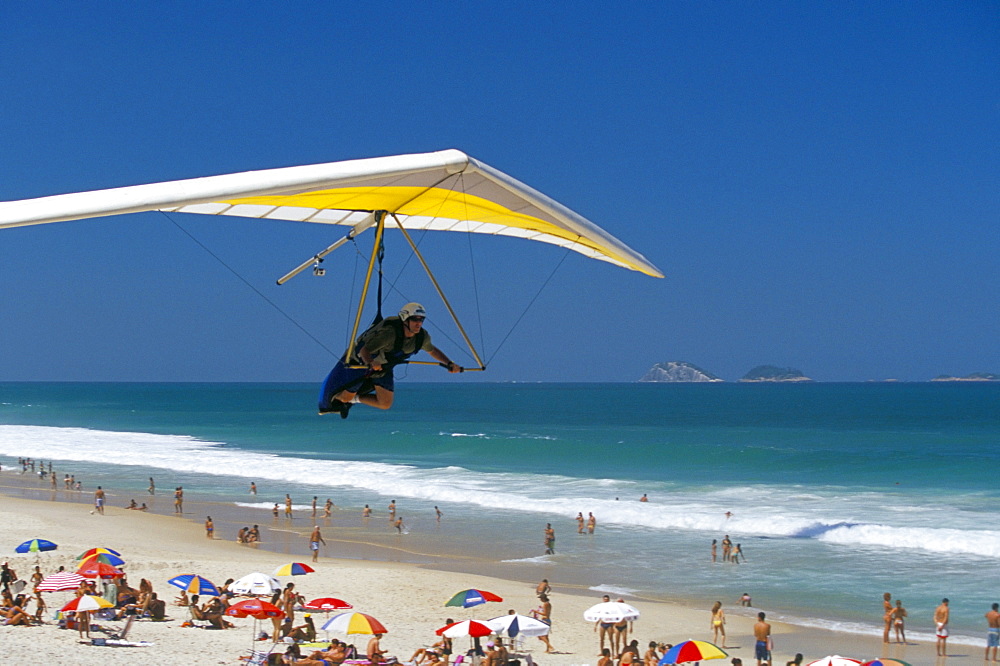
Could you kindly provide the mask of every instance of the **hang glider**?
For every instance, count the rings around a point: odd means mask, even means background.
[[[560,246],[590,257],[657,277],[664,275],[646,258],[577,213],[519,181],[454,149],[428,153],[373,158],[237,173],[0,203],[0,228],[15,227],[154,210],[352,226],[351,237],[376,224],[375,212],[385,211],[385,229],[452,231],[518,237]],[[311,264],[317,255],[297,270]]]

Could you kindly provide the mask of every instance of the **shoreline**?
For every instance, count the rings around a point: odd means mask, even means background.
[[[148,577],[164,599],[173,594],[165,580],[195,568],[224,578],[241,576],[253,567],[266,572],[290,559],[308,562],[306,543],[312,517],[289,529],[266,529],[267,540],[260,549],[237,544],[234,538],[205,539],[199,509],[212,509],[217,534],[235,533],[237,522],[225,517],[223,504],[185,501],[184,521],[162,511],[173,498],[160,495],[160,512],[139,512],[121,508],[122,497],[112,495],[105,516],[91,515],[93,492],[55,491],[56,499],[28,498],[22,495],[53,493],[40,486],[37,476],[4,473],[0,478],[4,523],[10,526],[4,541],[9,550],[22,541],[40,536],[60,543],[60,550],[39,556],[43,571],[49,574],[57,562],[70,567],[70,558],[89,547],[105,544],[124,552],[130,575]],[[431,640],[432,631],[443,624],[446,615],[457,619],[493,617],[511,606],[524,614],[537,603],[533,593],[534,583],[495,574],[496,561],[438,557],[430,562],[409,562],[399,554],[410,551],[370,540],[355,543],[357,557],[343,557],[352,541],[325,535],[341,557],[321,556],[316,574],[293,579],[308,597],[342,595],[359,610],[370,612],[391,627],[386,643],[401,660]],[[773,622],[776,648],[774,663],[784,663],[800,651],[810,660],[830,654],[846,654],[857,657],[894,656],[917,664],[933,662],[933,642],[912,640],[908,645],[882,644],[878,636]],[[582,620],[582,611],[599,600],[601,593],[580,585],[560,583],[556,566],[547,576],[553,584],[553,645],[563,654],[545,655],[534,649],[536,660],[547,666],[573,666],[596,663],[597,641],[590,625]],[[675,643],[687,638],[710,639],[708,603],[702,608],[683,602],[631,597],[627,600],[643,612],[635,628],[642,649],[649,640]],[[119,651],[83,646],[67,639],[76,632],[4,626],[2,636],[13,645],[23,636],[34,646],[42,630],[48,634],[62,657],[67,649],[76,663],[112,664]],[[753,664],[752,618],[727,603],[730,654]],[[238,629],[209,634],[228,638],[205,654],[189,655],[185,663],[218,663],[220,659],[232,660],[249,649],[248,632],[238,625]],[[439,604],[456,590],[478,585],[497,592],[508,601],[487,609],[445,609]],[[135,639],[169,643],[200,632],[176,629],[176,621],[173,634],[159,629],[160,623],[141,623],[136,629],[158,628],[155,640],[135,632]],[[956,644],[948,660],[979,659],[980,647]],[[19,555],[8,558],[23,576],[34,563],[34,556]],[[408,592],[401,606],[392,586],[406,584]],[[177,619],[182,611],[168,602],[168,615]],[[143,535],[143,544],[130,543],[132,533]],[[171,663],[161,652],[157,658]],[[93,652],[94,662],[85,660]]]

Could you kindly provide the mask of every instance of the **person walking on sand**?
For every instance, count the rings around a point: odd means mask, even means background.
[[[310,536],[310,548],[312,551],[312,561],[317,563],[318,559],[319,546],[321,542],[325,547],[326,543],[321,534],[320,527],[316,524]]]
[[[99,514],[104,515],[105,493],[100,485],[95,492],[95,509]]]
[[[539,607],[531,611],[531,615],[536,619],[551,627],[552,622],[551,617],[552,606],[547,594],[538,594],[540,603]],[[554,650],[550,643],[548,635],[543,635],[538,637],[546,646],[546,653],[552,653]]]
[[[901,600],[896,599],[896,606],[893,610],[893,626],[895,633],[897,643],[906,644],[905,633],[905,618],[907,615],[905,608],[903,608]]]
[[[209,539],[213,539],[214,528],[214,524],[212,520],[211,516],[207,516],[205,523],[206,537]]]
[[[721,601],[716,601],[711,610],[711,622],[713,633],[713,642],[725,648],[725,640],[726,636],[725,629],[725,615],[723,610]],[[718,641],[721,633],[721,643]]]
[[[757,661],[757,666],[761,666],[765,663],[770,666],[772,660],[771,656],[770,643],[771,625],[765,621],[766,616],[764,612],[758,612],[758,619],[753,628],[754,636],[756,640],[755,645],[755,657]]]
[[[948,624],[950,615],[948,598],[944,598],[941,603],[936,609],[934,613],[934,620],[936,628],[936,641],[937,656],[947,656],[946,649],[947,638],[949,634],[948,629]]]
[[[993,650],[992,661],[996,662],[998,647],[1000,647],[1000,604],[993,602],[991,610],[985,614],[988,626],[985,660],[989,660],[990,650]]]

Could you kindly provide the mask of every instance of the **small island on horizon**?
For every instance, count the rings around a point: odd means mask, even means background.
[[[670,361],[654,364],[638,381],[642,383],[722,383],[726,380],[691,363],[680,361]],[[798,370],[770,365],[761,365],[753,368],[736,382],[741,383],[811,383],[816,382]],[[1000,382],[1000,375],[993,373],[978,372],[963,376],[956,376],[943,374],[926,381],[935,382]],[[897,383],[898,379],[885,379],[883,380],[866,380],[870,382]]]

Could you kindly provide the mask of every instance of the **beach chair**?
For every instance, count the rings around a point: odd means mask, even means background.
[[[250,656],[245,659],[241,658],[241,662],[249,666],[266,666],[275,648],[280,643],[273,643],[268,650],[251,650]]]
[[[124,625],[120,631],[115,633],[111,633],[110,636],[111,638],[116,639],[125,640],[128,634],[131,629],[136,616],[134,615],[129,615]]]

